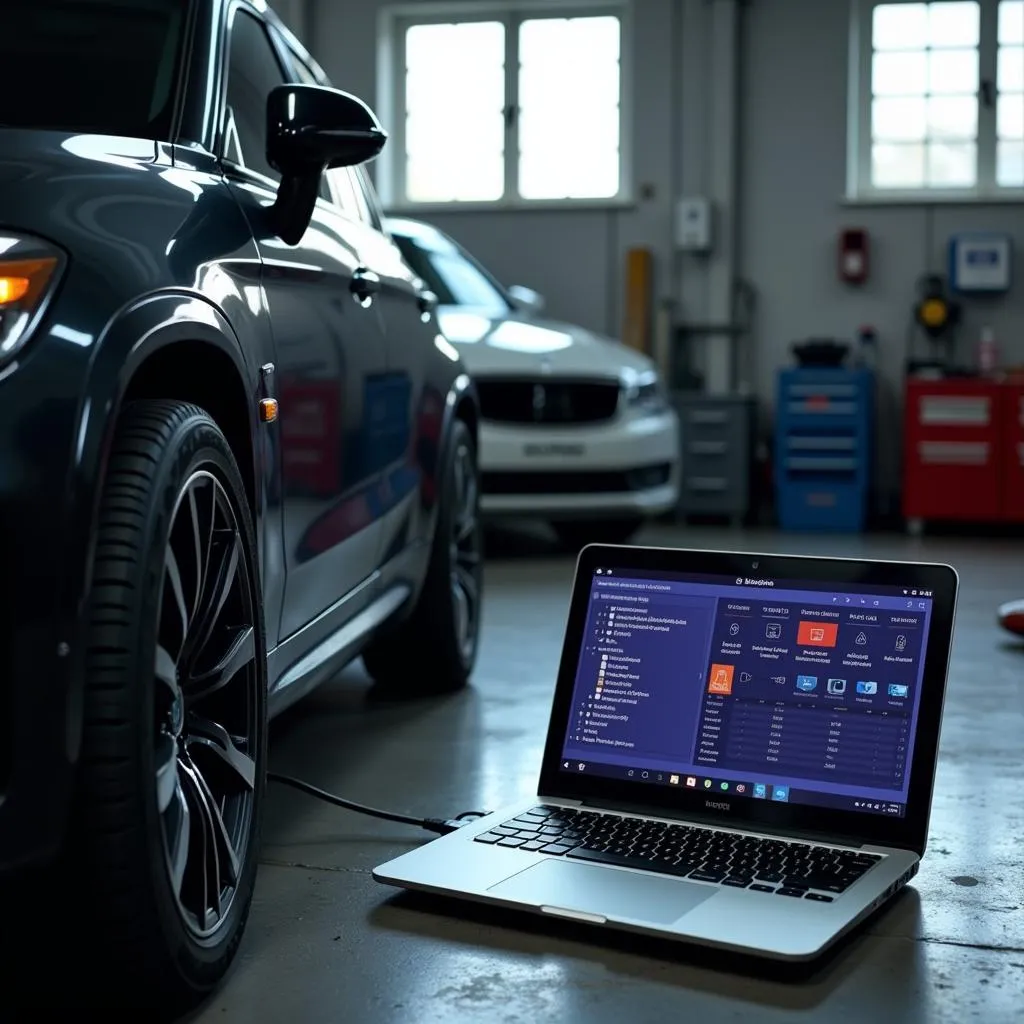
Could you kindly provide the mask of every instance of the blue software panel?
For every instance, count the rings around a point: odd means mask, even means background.
[[[713,779],[753,798],[780,790],[788,801],[851,809],[866,801],[884,802],[892,814],[905,811],[931,600],[898,593],[836,593],[814,589],[782,589],[768,593],[732,586],[682,582],[650,587],[649,581],[594,581],[588,616],[587,641],[581,653],[563,755],[601,774],[656,773],[672,784],[698,786]]]

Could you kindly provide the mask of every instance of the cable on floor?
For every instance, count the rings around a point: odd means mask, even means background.
[[[432,818],[422,818],[385,810],[366,805],[338,796],[304,781],[290,776],[272,772],[267,775],[268,781],[288,786],[329,804],[361,814],[381,819],[414,826],[441,835],[450,833],[486,815],[489,812],[475,811],[466,811],[450,819]]]

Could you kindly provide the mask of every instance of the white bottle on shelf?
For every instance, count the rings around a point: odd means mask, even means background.
[[[978,345],[978,366],[982,375],[990,375],[996,370],[998,359],[998,350],[994,330],[989,326],[984,326],[981,332]]]

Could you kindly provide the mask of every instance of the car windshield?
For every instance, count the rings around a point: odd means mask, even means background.
[[[510,309],[510,304],[503,289],[486,271],[465,254],[454,248],[444,251],[422,247],[406,236],[396,235],[395,240],[412,269],[438,297],[439,303],[446,306],[466,306],[505,313]]]
[[[184,32],[191,0],[3,0],[0,18],[0,126],[165,139],[170,138]]]

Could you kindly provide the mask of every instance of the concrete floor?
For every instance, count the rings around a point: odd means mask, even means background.
[[[1009,643],[993,624],[996,604],[1024,594],[1020,542],[1008,540],[800,537],[772,533],[655,529],[642,540],[671,545],[832,553],[951,561],[961,571],[962,589],[929,849],[914,885],[824,966],[806,978],[780,980],[772,967],[753,977],[746,966],[657,944],[611,938],[592,930],[402,895],[371,880],[370,868],[423,840],[419,831],[352,815],[272,786],[260,878],[249,928],[237,965],[223,990],[193,1019],[204,1022],[447,1022],[696,1021],[904,1022],[981,1020],[995,1024],[1023,1019],[1024,991],[1024,646]],[[505,540],[489,562],[482,645],[474,686],[453,698],[395,706],[368,701],[368,681],[358,666],[290,711],[272,727],[272,766],[350,797],[419,815],[450,815],[466,809],[489,809],[534,792],[573,564],[538,542]]]

